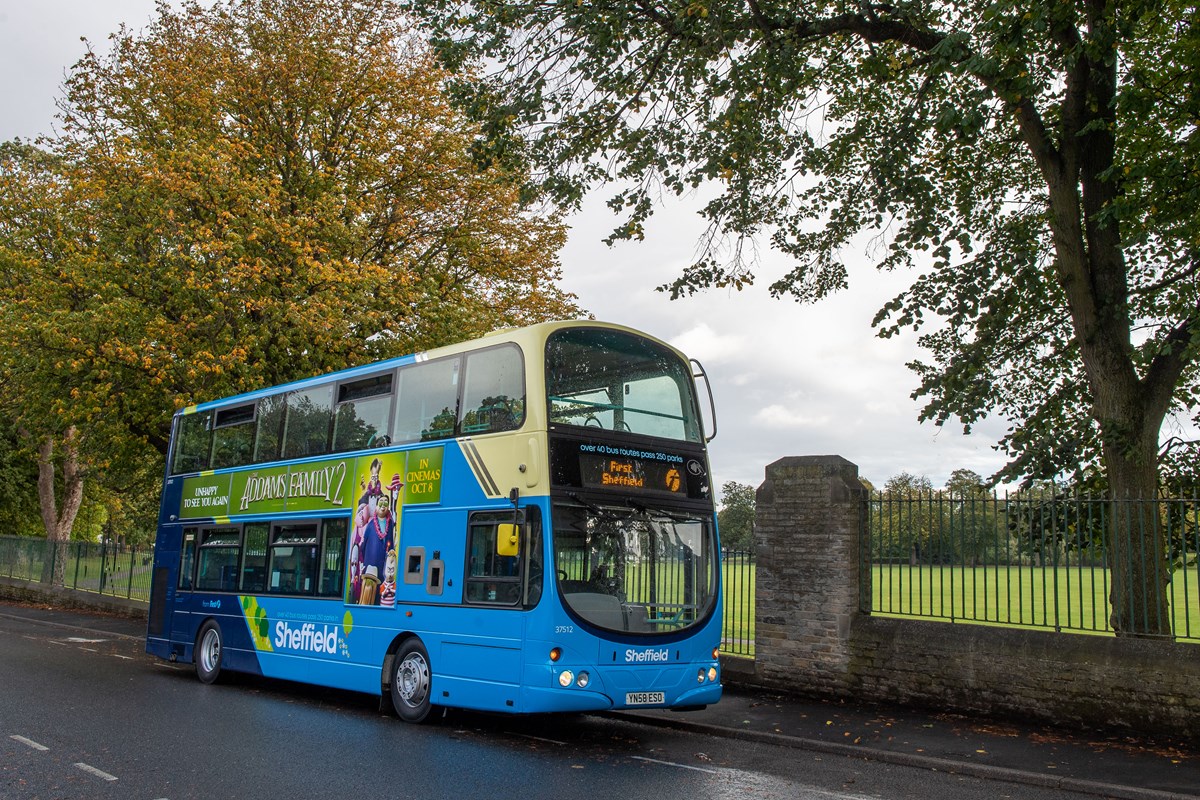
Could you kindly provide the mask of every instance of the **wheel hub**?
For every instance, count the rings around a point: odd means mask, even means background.
[[[418,654],[410,654],[398,665],[397,682],[401,698],[409,706],[417,706],[423,701],[428,692],[429,686],[429,672],[427,662]]]

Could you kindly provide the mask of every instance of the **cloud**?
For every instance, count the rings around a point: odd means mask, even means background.
[[[785,428],[790,429],[828,426],[831,419],[827,416],[811,416],[788,408],[782,405],[774,404],[761,409],[754,417],[755,421],[769,428]]]
[[[690,329],[672,338],[670,343],[690,356],[706,364],[713,363],[725,363],[746,356],[748,347],[744,336],[735,332],[718,333],[707,323],[700,323]]]

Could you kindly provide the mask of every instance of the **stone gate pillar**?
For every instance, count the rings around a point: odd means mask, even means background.
[[[803,456],[780,459],[766,468],[765,482],[757,489],[755,541],[757,550],[756,591],[755,673],[758,682],[804,692],[841,695],[851,692],[850,659],[850,623],[860,609],[860,580],[869,580],[869,573],[860,576],[859,530],[867,502],[856,465],[838,456]]]

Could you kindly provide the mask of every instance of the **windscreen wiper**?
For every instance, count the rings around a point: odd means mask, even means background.
[[[608,513],[599,507],[582,498],[576,493],[568,491],[567,496],[586,508],[594,514],[601,517],[608,516]]]

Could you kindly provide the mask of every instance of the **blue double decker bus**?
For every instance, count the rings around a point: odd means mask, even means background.
[[[699,708],[720,699],[720,568],[714,505],[697,384],[704,371],[667,344],[622,326],[582,321],[544,324],[183,409],[175,417],[156,542],[147,652],[164,659],[194,664],[199,680],[212,683],[228,670],[387,696],[402,719],[420,723],[437,706],[519,713],[599,710],[634,707]]]

